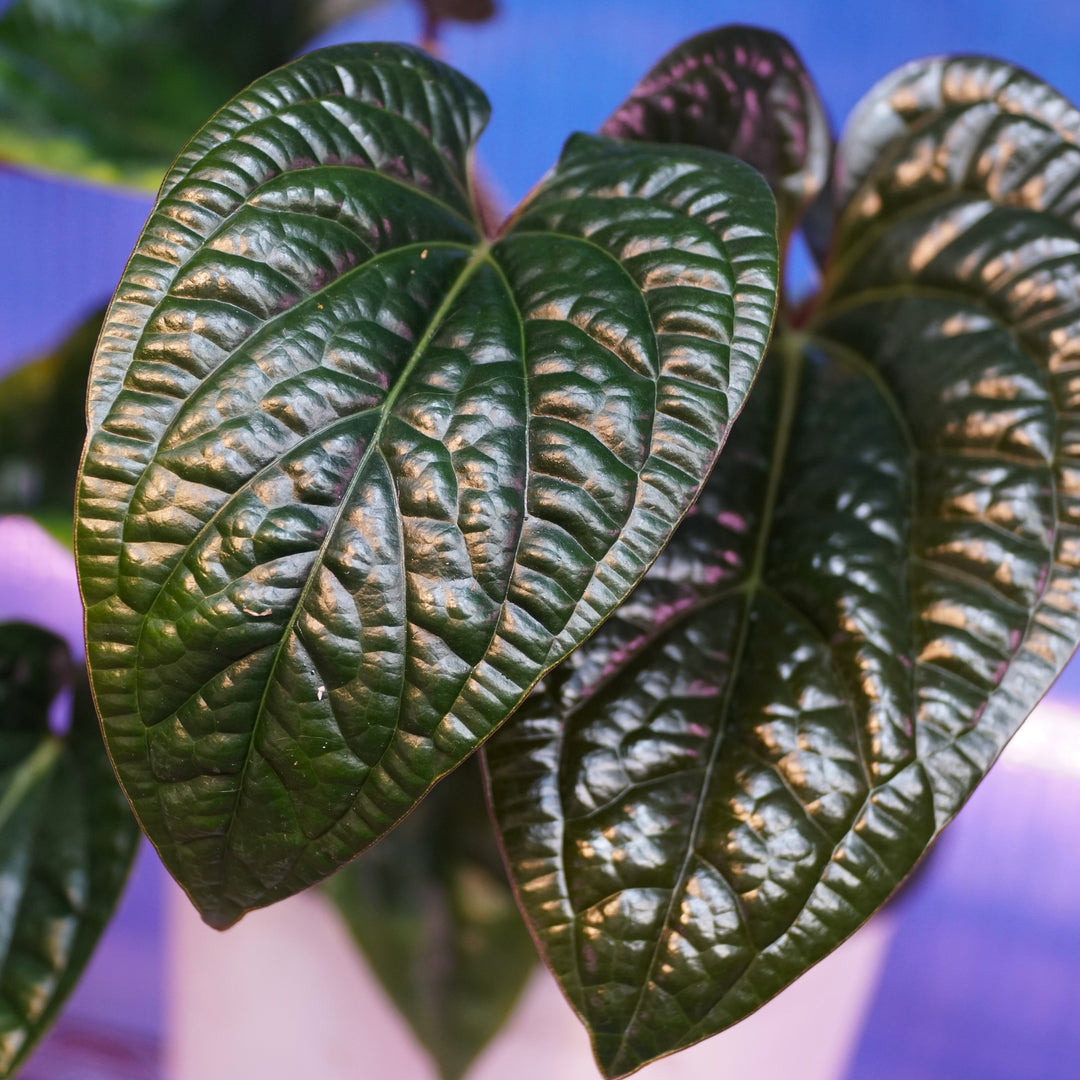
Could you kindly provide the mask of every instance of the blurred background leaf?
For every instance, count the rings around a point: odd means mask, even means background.
[[[71,547],[75,478],[85,433],[85,392],[92,354],[105,310],[99,309],[79,324],[58,347],[0,380],[0,513],[23,513],[33,517],[64,543]]]
[[[418,808],[381,842],[336,874],[324,887],[348,925],[376,977],[434,1059],[444,1080],[457,1080],[508,1017],[538,957],[513,898],[485,807],[478,757],[474,756],[437,786]]]
[[[10,1076],[50,1024],[81,975],[123,889],[140,834],[104,751],[84,668],[74,666],[64,641],[40,627],[13,622],[0,624],[0,878],[3,882],[3,902],[0,906],[0,1077]],[[70,721],[62,734],[55,722]]]
[[[387,0],[18,0],[0,16],[0,160],[28,169],[143,190],[155,190],[176,153],[207,118],[248,82],[299,53],[311,38],[337,21]],[[495,12],[492,0],[421,0],[430,32],[444,19],[483,20]]]

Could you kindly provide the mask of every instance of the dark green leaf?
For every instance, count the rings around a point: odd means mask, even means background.
[[[18,0],[0,16],[0,161],[95,181],[153,190],[192,131],[227,98],[257,76],[288,59],[322,26],[331,8],[336,17],[368,6],[369,0]]]
[[[828,122],[815,88],[797,53],[783,37],[770,31],[744,26],[727,26],[690,38],[666,56],[646,75],[600,130],[607,136],[656,142],[693,144],[727,152],[752,164],[769,182],[779,203],[781,231],[786,234],[824,185],[830,164],[831,142]]]
[[[332,877],[325,886],[350,927],[372,969],[435,1061],[444,1080],[457,1080],[508,1017],[538,957],[515,902],[487,814],[478,762],[476,757],[444,780],[414,813],[376,847]]]
[[[909,67],[870,96],[841,144],[845,193],[824,302],[804,334],[784,333],[700,501],[633,596],[488,745],[494,805],[517,886],[546,956],[591,1031],[603,1072],[616,1077],[739,1021],[836,946],[880,906],[962,804],[1073,652],[1080,635],[1080,238],[1080,123],[1074,110],[1046,87],[998,62],[961,60]]]
[[[75,480],[85,433],[85,391],[94,345],[101,327],[104,311],[98,311],[81,323],[54,351],[21,367],[0,382],[0,514],[26,513],[57,526],[70,547],[75,493]]]
[[[501,239],[481,238],[470,205],[466,165],[488,109],[478,89],[450,69],[407,47],[353,45],[316,52],[257,82],[197,134],[170,174],[108,314],[91,379],[89,443],[80,484],[76,545],[88,621],[88,659],[114,762],[144,828],[210,923],[219,926],[323,878],[385,832],[513,710],[538,678],[589,634],[634,586],[696,494],[748,389],[769,333],[776,281],[775,210],[765,183],[742,162],[692,147],[666,151],[579,135]]]
[[[74,673],[74,705],[70,729],[65,736],[50,732],[49,710],[58,694],[71,691],[72,673],[67,648],[59,638],[32,625],[0,623],[0,880],[0,1077],[9,1077],[50,1024],[80,976],[119,897],[137,845],[138,831],[103,748],[84,672]]]

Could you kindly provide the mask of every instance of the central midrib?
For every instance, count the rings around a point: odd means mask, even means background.
[[[718,760],[736,678],[748,638],[755,595],[762,580],[766,554],[796,412],[804,360],[800,341],[796,335],[788,335],[788,347],[775,353],[775,359],[783,364],[777,422],[757,543],[748,574],[742,586],[745,600],[732,655],[731,673],[720,708],[713,744],[710,750],[688,835],[689,839],[685,855],[675,879],[661,926],[667,929],[678,898],[681,894],[689,865],[696,848],[696,841],[712,776]],[[612,1069],[617,1066],[626,1049],[627,1039],[637,1020],[664,942],[662,931],[658,936],[646,974],[616,1051],[611,1060]],[[748,931],[739,899],[733,890],[741,925]]]
[[[299,448],[304,442],[323,437],[332,427],[355,419],[363,412],[372,412],[376,409],[363,409],[342,417],[301,439],[281,455],[274,457],[239,485],[185,542],[185,555],[225,513],[233,507],[235,499],[270,469],[279,465],[283,457]],[[314,292],[298,305],[267,320],[252,337],[264,335],[268,327],[301,308],[317,302],[326,288],[337,287],[355,275],[363,273],[377,263],[414,249],[418,251],[435,247],[464,251],[465,246],[444,241],[418,242],[377,254],[372,258],[348,271],[328,285]],[[185,560],[183,554],[157,588],[140,622],[134,650],[135,659],[134,670],[136,711],[142,713],[142,644],[151,615],[169,586],[184,569]],[[156,457],[169,433],[175,428],[183,411],[182,407],[159,436]],[[213,373],[214,379],[243,353],[238,348]],[[145,481],[145,475],[133,486],[127,505],[131,505]],[[401,378],[417,359],[415,354],[406,364],[392,394],[395,398]],[[385,413],[376,430],[380,434],[386,417]],[[377,408],[384,410],[388,407],[385,402]],[[247,338],[243,344],[249,346],[252,338]],[[336,518],[328,528],[333,529],[337,523]],[[166,715],[173,715],[178,709],[171,709]]]
[[[365,473],[369,462],[378,449],[383,432],[398,399],[414,370],[451,309],[479,266],[489,259],[489,242],[482,242],[476,247],[433,315],[426,329],[383,404],[380,418],[356,467],[312,563],[311,569],[284,629],[267,673],[252,725],[247,751],[239,776],[235,799],[223,845],[223,857],[227,858],[233,828],[239,816],[239,808],[242,801],[246,774],[253,758],[257,735],[276,670],[289,641],[324,558],[334,538],[357,485]]]

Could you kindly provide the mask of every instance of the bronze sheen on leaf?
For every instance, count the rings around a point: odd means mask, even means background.
[[[1004,64],[975,57],[911,64],[876,88],[856,111],[838,151],[837,224],[822,295],[807,325],[780,328],[755,392],[696,505],[634,593],[584,646],[551,674],[486,748],[494,810],[522,905],[551,967],[590,1031],[601,1069],[613,1078],[722,1030],[754,1010],[845,939],[887,898],[970,794],[1080,641],[1080,288],[1080,116],[1044,84]]]
[[[348,45],[315,52],[259,80],[215,115],[176,160],[109,309],[90,377],[88,438],[79,485],[76,541],[93,687],[115,768],[144,828],[208,922],[218,927],[323,878],[382,835],[510,714],[541,675],[581,643],[631,590],[695,498],[748,392],[769,335],[778,278],[774,204],[765,182],[746,164],[703,148],[646,146],[578,135],[503,234],[482,236],[468,186],[468,160],[489,112],[481,91],[453,70],[406,46]]]
[[[692,37],[664,57],[636,86],[626,101],[609,117],[600,131],[608,136],[662,143],[686,143],[728,152],[754,166],[770,184],[779,204],[782,233],[786,236],[827,180],[832,142],[827,119],[811,78],[791,44],[778,34],[750,27],[727,26]]]

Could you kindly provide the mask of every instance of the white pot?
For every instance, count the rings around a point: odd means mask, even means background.
[[[336,912],[316,893],[308,893],[249,915],[225,934],[207,928],[178,888],[170,883],[168,910],[171,962],[166,1076],[173,1080],[436,1080],[437,1073],[364,964]],[[745,1076],[799,1076],[801,1080],[842,1080],[885,958],[892,928],[888,913],[875,917],[849,941],[758,1012],[727,1032],[643,1070],[643,1080],[745,1080]],[[546,970],[538,969],[510,1021],[476,1062],[467,1080],[598,1080],[586,1035]]]

